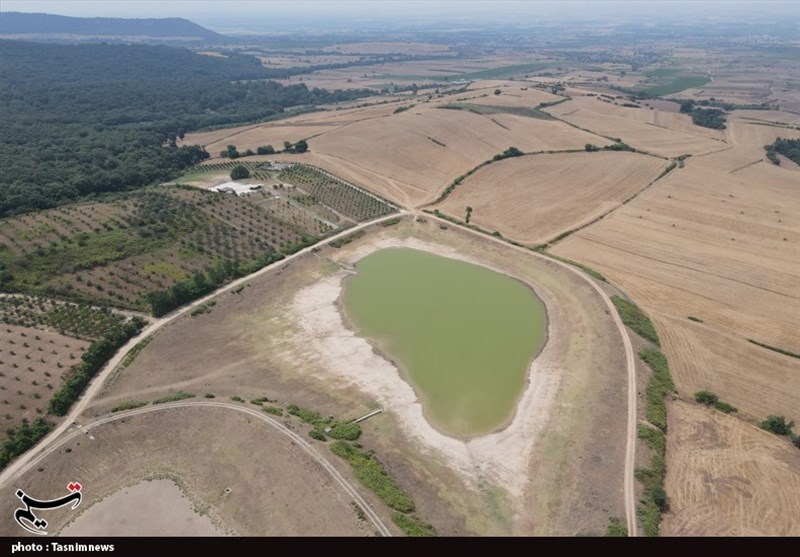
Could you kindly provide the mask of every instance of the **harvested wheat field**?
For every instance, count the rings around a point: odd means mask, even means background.
[[[545,109],[545,111],[566,121],[604,136],[619,138],[633,147],[664,157],[672,157],[684,154],[699,154],[717,151],[726,147],[722,132],[707,129],[692,125],[688,116],[644,108],[634,108],[617,106],[598,97],[582,97]]]
[[[318,158],[318,164],[344,178],[349,179],[391,199],[412,206],[431,201],[455,178],[511,146],[515,146],[524,151],[579,149],[589,142],[603,142],[602,138],[570,127],[560,122],[540,120],[506,114],[490,117],[466,111],[423,107],[415,107],[402,113],[385,118],[363,121],[322,134],[309,142],[311,153]]]
[[[800,463],[797,449],[786,440],[765,432],[748,423],[714,410],[676,400],[670,407],[666,490],[670,498],[670,510],[664,517],[661,533],[668,536],[800,536]]]
[[[665,160],[627,152],[610,152],[588,153],[583,152],[528,156],[508,159],[483,167],[460,184],[448,198],[435,207],[448,215],[464,219],[467,205],[472,208],[471,222],[485,229],[500,231],[505,237],[531,244],[544,243],[564,232],[586,223],[611,210],[652,182],[666,166]]]
[[[679,169],[614,214],[564,240],[554,248],[554,253],[577,260],[599,270],[640,304],[652,316],[661,335],[679,390],[688,394],[708,387],[720,397],[761,420],[768,412],[800,420],[800,379],[797,359],[748,343],[748,338],[793,352],[800,352],[800,202],[796,172],[762,162],[730,174],[725,152],[714,156],[688,160],[685,169]],[[725,159],[721,169],[714,168],[716,156]],[[702,320],[698,322],[687,321],[689,316]]]

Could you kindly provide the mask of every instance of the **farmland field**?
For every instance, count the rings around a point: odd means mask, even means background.
[[[462,182],[446,200],[434,207],[446,214],[464,220],[467,206],[472,208],[470,222],[489,230],[499,230],[505,237],[533,245],[542,243],[606,213],[650,184],[666,166],[665,161],[633,153],[602,152],[598,153],[569,153],[512,158],[482,168]]]
[[[668,536],[762,536],[767,535],[798,536],[800,528],[794,518],[800,511],[800,464],[796,455],[797,450],[787,442],[728,415],[684,402],[676,402],[671,409],[669,444],[667,468],[672,471],[665,486],[670,496],[670,512],[666,515],[662,533]]]
[[[125,308],[145,310],[151,307],[150,294],[204,274],[199,280],[218,282],[250,268],[256,268],[334,231],[352,225],[352,220],[342,219],[325,206],[298,191],[277,187],[240,197],[175,186],[117,195],[104,202],[74,205],[5,220],[0,225],[0,261],[7,270],[5,288],[28,293],[55,293],[69,299],[108,303]],[[329,189],[343,190],[348,196],[337,203],[335,208],[347,212],[352,205],[354,218],[383,214],[391,209],[381,201],[350,188],[333,184]]]
[[[212,32],[185,21],[205,39],[120,37],[99,45],[65,34],[0,40],[0,89],[9,109],[0,112],[0,417],[0,501],[12,509],[16,488],[61,494],[66,476],[86,486],[80,511],[54,510],[46,516],[53,534],[322,535],[677,535],[682,536],[799,535],[800,466],[794,434],[773,426],[800,419],[800,167],[770,147],[779,139],[800,139],[797,15],[786,2],[708,11],[642,4],[560,15],[530,3],[486,3],[482,18],[471,1],[428,16],[428,2],[394,20],[391,7],[360,3],[356,14],[288,13],[297,7],[253,7],[247,19],[227,12]],[[1,535],[21,534],[9,520],[0,523]]]
[[[544,308],[532,292],[523,284],[490,270],[408,249],[387,249],[370,255],[356,262],[357,274],[347,280],[343,300],[344,306],[360,334],[370,339],[392,358],[396,358],[422,400],[428,420],[449,434],[473,436],[500,428],[508,419],[525,383],[529,362],[545,342],[546,321]]]

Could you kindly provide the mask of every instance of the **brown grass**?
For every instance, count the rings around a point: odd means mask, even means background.
[[[611,216],[564,240],[553,251],[598,269],[633,298],[654,318],[680,391],[691,394],[695,389],[710,388],[745,412],[761,420],[768,413],[783,413],[792,419],[800,419],[797,395],[800,389],[796,360],[747,343],[750,338],[795,352],[800,351],[798,272],[800,268],[800,199],[796,172],[761,162],[746,167],[761,145],[743,144],[728,151],[709,156],[688,159],[687,164]],[[685,320],[690,315],[704,319],[702,324]]]
[[[13,493],[19,488],[34,497],[46,498],[63,496],[68,482],[77,481],[82,484],[83,501],[78,510],[61,509],[40,512],[49,523],[49,532],[57,532],[79,512],[89,512],[93,504],[125,487],[140,483],[144,479],[170,479],[177,482],[196,509],[213,519],[222,531],[247,536],[304,535],[369,535],[372,531],[358,520],[348,498],[342,494],[319,464],[274,429],[241,413],[218,408],[179,408],[133,417],[101,426],[91,431],[92,437],[79,435],[0,492],[0,500],[6,509],[15,509],[20,503]],[[9,536],[22,534],[11,518],[0,523],[0,535]],[[103,531],[105,536],[116,532]]]
[[[786,441],[728,415],[697,405],[676,401],[670,407],[666,490],[670,498],[671,511],[665,515],[661,533],[668,536],[800,536],[800,525],[797,520],[800,510],[800,460],[797,456],[797,450]]]
[[[464,219],[467,205],[473,208],[471,222],[489,230],[498,230],[506,237],[533,244],[542,243],[566,231],[581,225],[611,210],[649,184],[667,166],[663,160],[633,153],[621,152],[587,153],[583,152],[532,156],[509,159],[484,167],[468,178],[437,208],[452,216]]]
[[[588,129],[605,136],[619,138],[633,147],[666,157],[672,157],[684,154],[697,154],[710,152],[725,148],[722,132],[694,126],[687,115],[677,114],[641,108],[627,108],[604,102],[598,97],[581,97],[547,109],[547,112],[583,128]],[[626,102],[623,98],[618,103]]]

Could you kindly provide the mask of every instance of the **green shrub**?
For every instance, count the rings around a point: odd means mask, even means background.
[[[627,527],[616,517],[612,517],[609,524],[607,528],[606,535],[608,537],[628,537],[628,532]]]
[[[392,512],[392,521],[407,535],[411,537],[432,537],[436,535],[436,530],[432,525],[423,521],[415,516],[396,512]]]
[[[386,471],[381,463],[371,455],[358,448],[344,441],[335,441],[330,446],[333,453],[347,461],[353,469],[357,477],[363,485],[372,491],[386,504],[392,509],[405,513],[413,512],[415,508],[413,500],[403,492],[393,479]]]
[[[793,435],[792,440],[793,444],[797,447],[800,448],[800,435]]]
[[[719,401],[714,404],[715,408],[725,413],[731,413],[738,412],[738,409],[728,403],[721,401]]]
[[[795,422],[786,422],[785,416],[769,415],[765,421],[761,422],[760,427],[765,430],[773,433],[777,435],[792,435],[792,429]]]
[[[237,402],[245,402],[245,400],[239,396],[237,395],[233,395],[235,396],[230,397],[231,400]]]
[[[196,395],[187,392],[179,391],[179,392],[167,395],[163,397],[154,400],[152,403],[154,405],[177,401],[195,397]]]
[[[335,439],[353,441],[357,440],[361,434],[361,429],[359,425],[355,423],[346,423],[336,422],[328,434],[331,438]]]
[[[265,412],[272,415],[281,416],[283,415],[283,411],[281,408],[274,406],[266,406],[261,409]]]
[[[717,395],[707,390],[699,391],[694,394],[696,402],[710,406],[717,404],[719,400]]]
[[[111,413],[138,408],[147,405],[148,403],[144,401],[127,401],[120,404],[111,409]]]
[[[314,429],[313,429],[309,431],[309,436],[314,439],[320,441],[325,442],[327,439],[324,433],[318,430]]]
[[[705,322],[702,319],[695,316],[688,316],[687,318],[692,321],[701,323]]]
[[[206,393],[204,396],[205,398],[210,399],[215,398],[215,395],[211,393]]]

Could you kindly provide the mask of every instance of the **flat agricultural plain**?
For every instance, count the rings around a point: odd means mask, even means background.
[[[473,209],[470,222],[489,230],[498,230],[507,238],[532,245],[544,243],[562,233],[584,224],[612,210],[650,184],[667,167],[664,160],[630,152],[582,152],[535,155],[506,159],[481,168],[462,182],[446,200],[434,207],[444,213],[464,220],[467,206]]]
[[[158,333],[129,366],[113,374],[84,419],[88,421],[126,403],[151,401],[167,393],[190,392],[200,399],[207,393],[220,400],[261,411],[254,401],[283,408],[292,403],[343,419],[352,419],[380,406],[385,412],[362,423],[361,445],[372,450],[416,504],[418,516],[434,525],[440,535],[475,534],[569,534],[605,531],[610,516],[624,517],[622,486],[626,416],[625,363],[622,342],[600,299],[585,281],[533,253],[521,256],[510,247],[436,222],[417,222],[408,217],[396,225],[376,228],[341,248],[327,247],[266,273],[235,293],[221,294],[210,313],[182,318]],[[530,367],[528,383],[509,426],[487,435],[466,440],[443,435],[426,421],[414,390],[404,380],[395,363],[377,354],[371,345],[348,328],[337,307],[343,281],[355,262],[377,249],[403,245],[487,266],[533,285],[548,310],[548,342]],[[167,443],[141,450],[132,445],[114,445],[117,457],[144,462],[176,459],[172,453],[189,450]],[[262,450],[275,452],[268,443],[254,442],[248,431],[228,436],[257,460]],[[222,521],[238,533],[254,531],[241,526],[231,505],[217,511]],[[308,440],[357,485],[348,467],[322,443]],[[361,493],[390,523],[386,507],[367,490]],[[304,437],[308,427],[287,415],[282,420]],[[224,442],[213,430],[204,435],[213,448]],[[145,430],[131,430],[130,439],[150,436]],[[128,422],[116,426],[123,435]],[[154,413],[151,427],[160,427]],[[217,493],[225,486],[221,483],[210,493]],[[232,455],[223,462],[237,462]],[[590,469],[580,463],[593,461]]]

